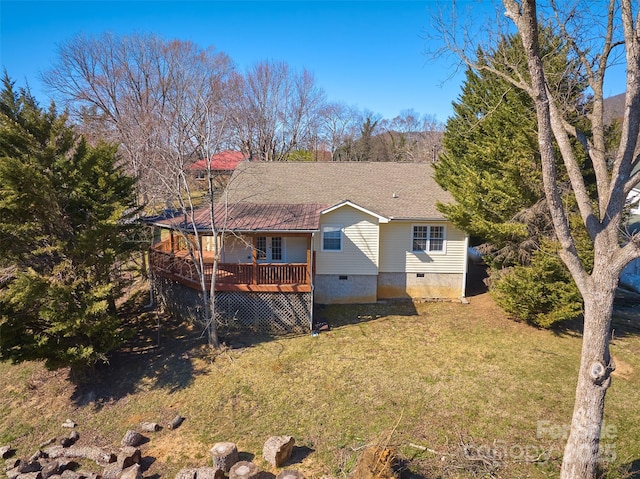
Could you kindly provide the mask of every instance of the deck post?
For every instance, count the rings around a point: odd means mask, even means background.
[[[253,244],[252,253],[252,284],[258,284],[258,265],[257,260],[258,256],[257,247],[257,237],[252,235],[252,246]]]
[[[306,264],[307,262],[306,271],[306,276],[305,280],[306,284],[311,284],[311,274],[312,270],[311,257],[312,259],[311,250],[311,245],[312,247],[311,240],[312,238],[310,234],[307,238],[307,253]]]

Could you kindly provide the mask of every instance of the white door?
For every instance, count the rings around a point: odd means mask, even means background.
[[[282,237],[278,237],[258,236],[256,239],[256,245],[258,262],[268,263],[277,262],[284,262],[284,242]]]

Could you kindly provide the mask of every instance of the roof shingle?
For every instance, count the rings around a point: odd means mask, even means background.
[[[266,205],[271,204],[322,204],[333,206],[345,201],[350,201],[372,212],[390,219],[445,219],[435,206],[438,201],[445,203],[453,202],[453,197],[434,181],[432,165],[428,163],[358,162],[331,162],[327,163],[283,162],[258,163],[244,162],[238,165],[230,181],[228,201]]]

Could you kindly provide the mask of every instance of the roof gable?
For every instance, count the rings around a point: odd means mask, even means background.
[[[331,162],[327,163],[307,162],[278,162],[260,163],[244,162],[239,164],[228,185],[228,201],[261,204],[286,203],[297,204],[323,204],[335,206],[347,201],[379,216],[390,219],[426,219],[441,220],[445,218],[436,208],[436,202],[450,203],[454,201],[451,195],[440,187],[433,178],[433,169],[431,163],[357,162]]]
[[[390,220],[387,218],[360,206],[348,200],[346,200],[338,204],[332,206],[322,211],[321,214],[327,214],[338,209],[348,206],[369,215],[377,218],[380,223],[386,223]]]

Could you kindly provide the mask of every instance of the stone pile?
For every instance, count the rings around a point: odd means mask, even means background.
[[[131,430],[127,431],[121,442],[122,446],[116,454],[96,446],[86,445],[80,446],[75,443],[81,438],[79,432],[74,429],[78,424],[68,419],[60,426],[73,429],[69,435],[61,439],[53,438],[41,444],[36,452],[28,458],[13,458],[15,451],[8,446],[0,447],[0,455],[5,461],[5,472],[8,479],[141,479],[141,451],[136,447],[149,440],[137,431]],[[86,459],[94,462],[104,470],[101,474],[80,469],[79,459]],[[156,423],[143,423],[140,428],[146,431],[157,431],[161,428]]]
[[[150,440],[137,430],[128,430],[122,438],[120,449],[115,453],[96,446],[76,444],[80,438],[76,423],[68,418],[61,427],[73,429],[69,435],[60,439],[53,438],[41,444],[29,458],[14,458],[15,450],[8,446],[0,446],[0,457],[5,460],[5,472],[8,479],[142,479],[141,463],[142,455],[139,447]],[[176,479],[265,479],[277,477],[269,472],[263,471],[253,462],[240,460],[237,445],[231,442],[218,442],[210,450],[212,465],[207,467],[181,469],[176,475]],[[291,458],[295,442],[293,436],[271,436],[264,444],[262,458],[272,466],[280,468]],[[276,479],[304,479],[304,475],[296,470],[288,469],[280,472]],[[153,422],[142,422],[138,430],[150,434],[161,430],[162,426]],[[92,461],[103,469],[101,473],[80,469],[79,459]],[[167,429],[174,429],[180,426],[185,419],[179,415],[166,425]]]

